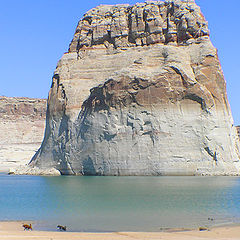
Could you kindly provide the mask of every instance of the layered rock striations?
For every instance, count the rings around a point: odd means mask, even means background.
[[[45,136],[40,149],[33,158],[29,166],[34,166],[43,169],[55,168],[64,174],[104,175],[239,175],[239,145],[226,93],[226,84],[216,51],[209,38],[208,24],[194,0],[176,1],[152,1],[131,6],[127,5],[118,5],[100,6],[88,11],[79,22],[68,52],[63,55],[55,70],[49,95]]]
[[[47,103],[46,99],[17,98],[4,97],[0,97],[0,165],[0,171],[9,171],[10,168],[14,168],[20,165],[27,164],[31,158],[39,148],[43,139],[44,134],[45,122]]]
[[[239,139],[240,141],[240,126],[236,126]]]

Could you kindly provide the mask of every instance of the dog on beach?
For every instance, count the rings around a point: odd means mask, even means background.
[[[32,227],[31,223],[30,225],[26,224],[21,225],[23,226],[24,230],[33,230]]]
[[[61,231],[66,231],[66,226],[58,225],[57,228]]]

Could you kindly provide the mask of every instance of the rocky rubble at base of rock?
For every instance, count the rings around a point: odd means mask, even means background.
[[[226,93],[226,85],[216,50],[210,41],[208,25],[195,1],[176,1],[153,1],[132,5],[99,6],[87,12],[79,22],[68,52],[59,61],[53,77],[52,85],[49,94],[45,136],[40,149],[33,158],[29,166],[37,167],[41,169],[54,168],[64,174],[87,175],[236,175],[240,174],[239,143]]]
[[[50,176],[59,176],[62,174],[57,169],[53,168],[44,169],[36,167],[30,167],[26,165],[24,166],[19,166],[15,168],[10,169],[8,173],[10,176],[11,174],[18,175],[33,175]]]
[[[7,171],[11,168],[18,167],[16,166],[27,164],[30,160],[32,156],[38,149],[41,144],[44,134],[45,122],[46,110],[47,104],[45,99],[20,98],[6,97],[1,96],[0,99],[0,165],[0,171]]]

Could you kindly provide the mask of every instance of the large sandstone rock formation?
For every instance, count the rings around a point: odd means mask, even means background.
[[[55,168],[63,174],[106,175],[187,175],[205,174],[216,175],[238,175],[240,169],[239,156],[239,145],[226,93],[226,85],[217,54],[209,38],[208,24],[194,0],[176,1],[154,1],[132,5],[99,6],[87,12],[79,22],[68,52],[63,55],[56,68],[49,94],[45,137],[41,147],[29,165],[42,169]]]
[[[45,122],[46,110],[47,106],[46,99],[15,98],[4,97],[0,97],[0,165],[0,171],[9,171],[10,168],[14,168],[20,165],[28,164],[31,158],[39,148],[43,139],[44,134]]]

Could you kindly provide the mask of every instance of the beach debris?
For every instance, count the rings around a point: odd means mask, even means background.
[[[210,230],[206,227],[199,227],[199,231],[208,231]]]
[[[32,228],[32,224],[27,225],[29,224],[24,224],[22,225],[24,229],[24,231],[27,230],[34,230]]]
[[[66,231],[66,226],[58,225],[57,228],[61,231]]]

